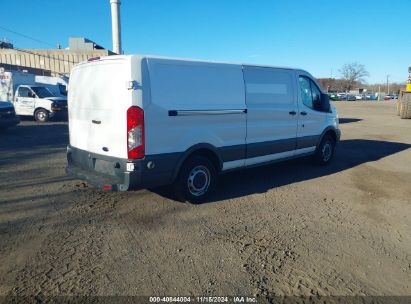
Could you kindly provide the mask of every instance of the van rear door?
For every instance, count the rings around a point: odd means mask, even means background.
[[[69,87],[68,105],[69,115],[70,146],[90,152],[118,158],[127,158],[127,110],[132,104],[132,91],[127,86],[131,78],[130,58],[125,57],[118,58],[107,58],[78,65],[72,70]]]

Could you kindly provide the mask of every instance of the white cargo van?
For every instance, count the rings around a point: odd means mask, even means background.
[[[340,137],[337,112],[312,76],[305,71],[297,69],[221,63],[135,55],[96,58],[89,62],[79,64],[73,68],[70,78],[68,101],[70,142],[67,151],[68,173],[107,190],[126,190],[173,184],[179,199],[195,203],[204,201],[216,185],[218,175],[228,171],[312,154],[319,164],[328,164],[333,157],[335,146]]]

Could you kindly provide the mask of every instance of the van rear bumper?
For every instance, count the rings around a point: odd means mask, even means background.
[[[79,179],[85,180],[91,184],[105,190],[118,191],[136,190],[144,188],[150,188],[168,184],[172,182],[174,166],[177,162],[177,155],[146,156],[143,160],[131,160],[107,156],[90,152],[73,147],[69,145],[67,148],[67,162],[66,173]],[[148,165],[149,161],[154,167]]]

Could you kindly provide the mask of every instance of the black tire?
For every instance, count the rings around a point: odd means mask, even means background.
[[[322,165],[328,165],[332,160],[334,156],[335,152],[335,140],[329,135],[325,135],[322,139],[316,150],[314,157],[314,160],[317,164]]]
[[[194,204],[199,204],[205,202],[211,193],[216,187],[218,175],[215,165],[206,157],[199,155],[195,155],[186,160],[182,166],[178,175],[173,185],[175,195],[178,200],[184,202],[188,202]]]
[[[43,109],[37,109],[34,114],[34,117],[37,122],[47,122],[49,119],[49,112],[47,110]]]

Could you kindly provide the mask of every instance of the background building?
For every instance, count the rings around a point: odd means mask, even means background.
[[[19,49],[14,47],[11,43],[5,42],[0,42],[0,67],[7,71],[26,71],[33,74],[51,76],[59,76],[63,75],[68,76],[74,64],[81,62],[93,57],[106,56],[114,54],[109,50],[85,38],[69,38],[69,47],[66,49]]]

